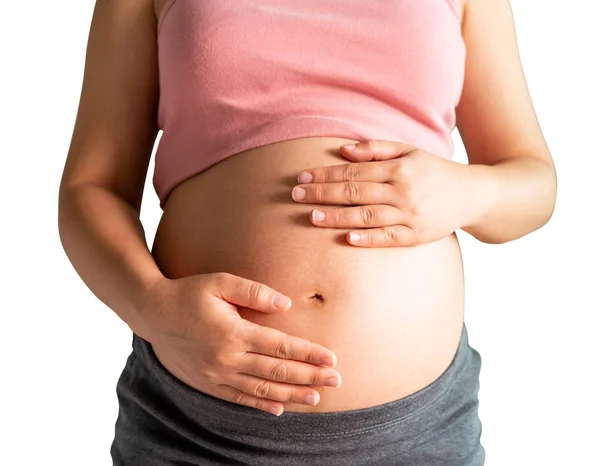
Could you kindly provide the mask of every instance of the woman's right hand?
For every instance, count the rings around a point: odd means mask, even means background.
[[[323,346],[299,337],[288,335],[276,329],[260,325],[240,317],[235,304],[268,313],[286,312],[292,301],[285,297],[289,304],[285,308],[275,307],[274,298],[280,294],[266,285],[224,272],[193,275],[176,279],[162,279],[148,296],[151,308],[146,314],[152,316],[150,342],[158,359],[170,373],[189,386],[219,398],[279,415],[284,411],[280,401],[317,405],[320,393],[307,385],[340,386],[331,382],[332,377],[341,384],[341,376],[334,368],[336,359],[334,353]],[[314,402],[309,401],[308,395],[314,395]]]

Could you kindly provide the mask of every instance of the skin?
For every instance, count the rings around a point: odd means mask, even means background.
[[[138,334],[152,343],[159,359],[175,376],[208,393],[259,409],[314,410],[352,409],[390,401],[413,392],[431,382],[446,367],[456,346],[462,320],[461,282],[447,279],[459,275],[461,266],[455,236],[447,233],[460,227],[483,242],[498,243],[517,238],[542,226],[551,217],[557,188],[554,167],[533,110],[519,62],[509,5],[506,0],[470,0],[462,8],[462,35],[468,48],[464,91],[457,112],[457,124],[471,164],[464,166],[391,141],[364,141],[355,153],[338,148],[351,140],[322,138],[288,141],[225,160],[212,169],[179,185],[170,198],[152,252],[147,248],[139,214],[148,164],[157,134],[158,77],[156,67],[156,18],[164,2],[107,0],[97,5],[88,51],[80,106],[60,188],[59,229],[68,256],[87,286]],[[240,208],[230,216],[244,220],[245,230],[261,219],[273,226],[238,244],[236,256],[219,255],[219,261],[211,260],[210,249],[220,250],[219,238],[238,240],[229,224],[215,222],[214,231],[207,232],[200,221],[208,212],[196,199],[207,199],[229,181],[245,190],[243,183],[253,183],[253,197],[243,206],[233,192],[219,192],[223,208]],[[352,182],[369,182],[372,189],[363,189],[363,206],[381,205],[384,194],[387,214],[359,215],[356,206],[328,207],[348,201],[339,197],[349,179],[331,177],[340,158],[330,154],[335,149],[355,165],[366,162],[371,168],[354,172]],[[335,188],[326,196],[295,201],[286,191],[291,205],[271,205],[265,200],[280,196],[273,186],[304,171],[312,171],[316,182],[302,185],[309,190],[325,184]],[[215,365],[181,357],[200,350],[190,342],[206,339],[206,332],[192,335],[193,309],[211,307],[203,316],[205,324],[221,328],[223,333],[212,332]],[[345,267],[356,262],[362,270],[377,265],[382,288],[376,291],[356,269],[341,277],[335,261]],[[298,260],[306,250],[336,261],[307,260],[303,286],[297,285]],[[270,302],[278,290],[293,299],[293,313],[282,314]],[[312,222],[306,204],[321,204],[329,223]],[[435,215],[424,216],[428,196],[432,206],[454,205],[452,212],[440,207]],[[326,378],[344,376],[342,387],[324,388]],[[289,224],[290,213],[309,217],[303,227]],[[281,167],[272,163],[276,155],[287,152],[292,156]],[[282,250],[260,248],[268,240],[272,243],[287,241]],[[309,393],[321,398],[319,404],[299,405]],[[349,242],[352,230],[368,236],[359,244]],[[280,262],[283,250],[295,267],[287,270]],[[378,246],[419,244],[425,247],[384,249]],[[319,365],[324,357],[332,357],[334,370]],[[270,163],[271,180],[256,171]],[[273,369],[282,368],[285,359],[287,377],[276,377]],[[412,327],[398,340],[397,330],[412,322]],[[371,387],[363,383],[366,368],[372,372]],[[435,264],[438,275],[418,272]],[[400,373],[388,375],[388,367],[404,367]],[[347,230],[344,243],[336,241],[342,228]],[[399,194],[408,190],[416,193],[411,199]],[[313,270],[320,271],[313,285],[310,278]],[[365,224],[364,218],[377,219],[377,225]],[[208,385],[209,377],[223,383]],[[369,306],[378,307],[378,313],[369,313]],[[287,383],[265,383],[265,378]],[[371,295],[388,299],[374,302]],[[370,339],[359,332],[371,330]]]
[[[306,192],[305,197],[296,201],[323,204],[354,204],[362,206],[313,209],[309,216],[315,226],[333,228],[365,228],[348,232],[346,238],[349,244],[365,247],[413,245],[438,239],[459,228],[483,242],[497,244],[517,239],[542,227],[551,218],[556,201],[557,181],[554,163],[540,127],[526,83],[518,51],[516,33],[508,0],[465,0],[462,4],[462,34],[468,50],[465,68],[465,80],[460,102],[456,109],[457,127],[465,146],[469,164],[464,165],[440,159],[426,152],[395,141],[367,141],[352,150],[340,149],[341,154],[354,162],[386,160],[377,163],[350,164],[304,171],[314,177],[311,185],[299,184]],[[324,219],[315,222],[315,210],[322,210]],[[351,241],[352,234],[358,235],[359,240]],[[402,193],[412,193],[410,198]]]

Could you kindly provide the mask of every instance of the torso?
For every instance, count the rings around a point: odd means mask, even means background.
[[[310,223],[308,215],[313,205],[295,203],[290,196],[297,174],[304,169],[349,162],[338,153],[339,146],[352,140],[328,137],[294,139],[252,149],[228,158],[179,184],[172,192],[165,206],[152,249],[152,254],[165,276],[176,278],[188,275],[223,271],[261,282],[293,299],[293,307],[286,314],[274,315],[239,307],[242,317],[321,344],[335,352],[343,382],[339,388],[315,386],[322,396],[317,406],[283,403],[285,411],[338,411],[369,407],[402,398],[428,385],[440,375],[450,363],[457,348],[463,323],[464,293],[462,261],[458,242],[455,233],[434,243],[408,248],[357,248],[346,243],[344,236],[349,230],[319,228]],[[157,18],[168,0],[154,0]]]
[[[319,228],[310,223],[308,214],[315,205],[295,203],[290,196],[297,174],[304,169],[349,162],[338,153],[339,146],[354,140],[327,137],[315,137],[290,140],[252,149],[230,157],[179,184],[167,200],[151,252],[164,275],[171,278],[223,271],[264,283],[290,297],[294,304],[286,314],[274,315],[239,307],[242,318],[323,344],[336,354],[343,383],[337,388],[316,386],[322,398],[316,407],[283,402],[285,411],[339,411],[374,406],[404,397],[426,386],[438,377],[450,363],[458,345],[463,322],[464,296],[462,261],[456,235],[452,234],[434,243],[412,247],[380,248],[357,248],[346,243],[344,236],[349,230]]]

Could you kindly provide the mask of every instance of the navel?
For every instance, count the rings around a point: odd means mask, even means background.
[[[319,293],[315,293],[309,298],[311,299],[318,302],[325,302],[325,298],[324,298],[323,294]]]

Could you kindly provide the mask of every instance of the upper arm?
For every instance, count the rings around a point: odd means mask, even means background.
[[[88,39],[81,94],[72,137],[61,181],[61,188],[82,184],[100,185],[118,194],[139,211],[149,162],[158,131],[156,117],[159,87],[158,82],[156,31],[156,19],[153,0],[97,0],[94,10]]]
[[[493,164],[505,159],[522,155],[534,156],[552,165],[552,159],[541,130],[527,86],[519,55],[514,21],[509,0],[464,0],[462,32],[466,47],[465,79],[460,101],[456,109],[456,123],[470,163],[483,164]]]

